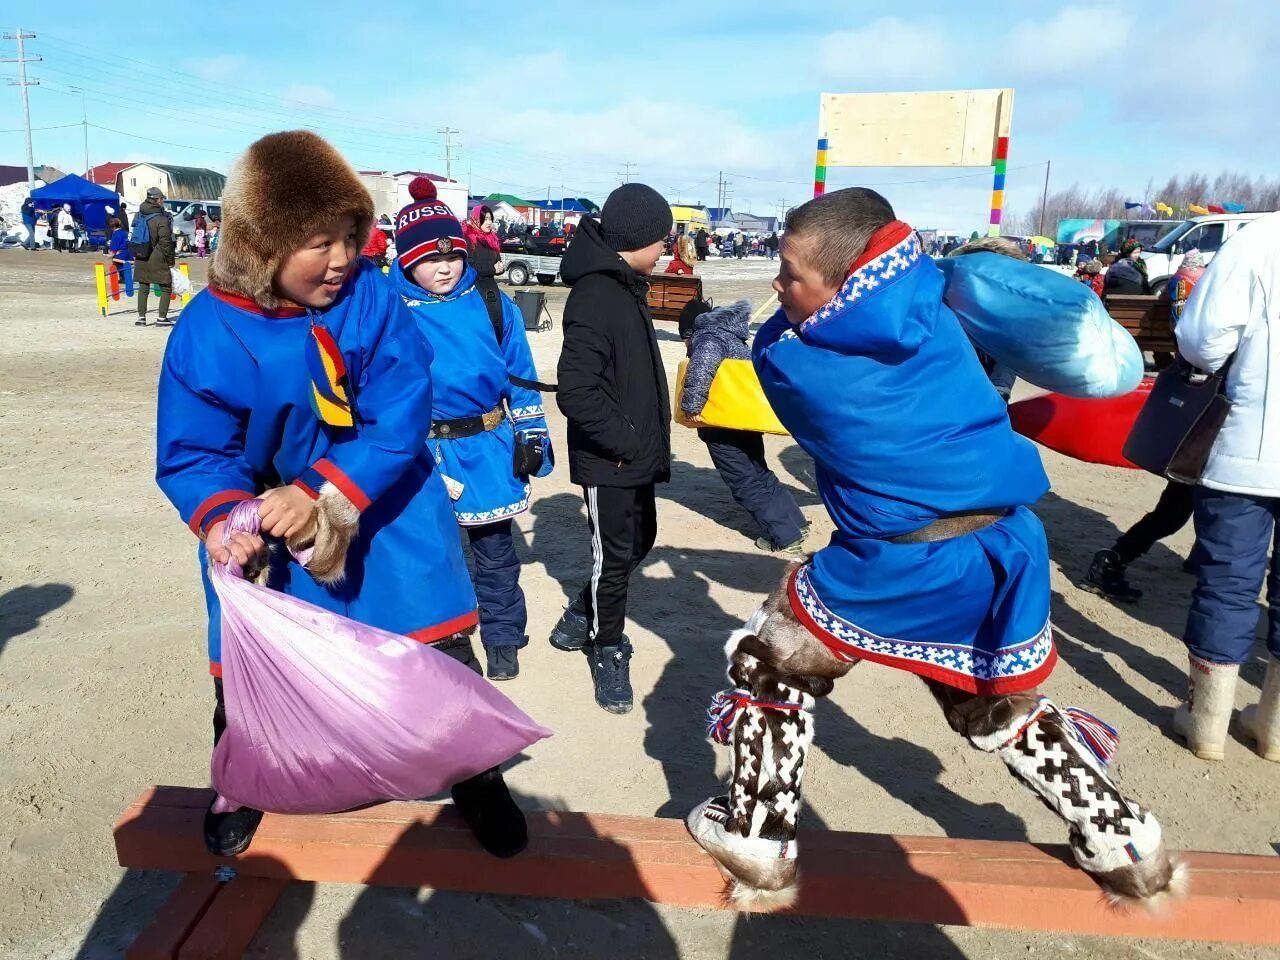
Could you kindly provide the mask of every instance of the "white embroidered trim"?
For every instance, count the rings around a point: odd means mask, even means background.
[[[455,511],[455,517],[458,523],[463,526],[479,526],[505,519],[527,512],[530,507],[530,501],[526,484],[526,495],[517,503],[487,511],[470,512],[466,511]]]
[[[531,405],[531,406],[511,408],[510,413],[512,419],[516,421],[545,417],[544,408],[540,405]]]
[[[849,276],[836,296],[801,324],[802,328],[809,329],[832,317],[846,307],[855,303],[865,295],[905,273],[923,257],[923,250],[914,232],[901,242],[866,264]]]
[[[1020,677],[1038,671],[1051,656],[1053,648],[1051,623],[1047,622],[1037,635],[1022,644],[1004,649],[995,656],[983,654],[971,646],[911,641],[879,637],[832,613],[818,596],[810,581],[811,565],[798,570],[794,580],[796,595],[809,617],[831,638],[849,649],[837,651],[836,655],[848,661],[855,661],[868,654],[924,665],[985,681]]]

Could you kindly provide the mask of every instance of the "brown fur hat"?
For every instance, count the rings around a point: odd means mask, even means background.
[[[273,289],[273,279],[285,257],[337,218],[348,214],[356,217],[356,234],[362,246],[373,222],[373,200],[345,159],[326,141],[310,131],[290,131],[271,134],[254,142],[237,162],[228,179],[223,196],[223,216],[218,243],[209,271],[210,284],[254,300],[262,309],[278,309],[280,302]]]

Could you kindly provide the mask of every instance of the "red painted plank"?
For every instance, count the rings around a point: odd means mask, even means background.
[[[1280,945],[1280,858],[1200,853],[1183,855],[1192,870],[1191,893],[1161,915],[1108,909],[1092,879],[1075,867],[1066,848],[1004,842],[802,831],[802,882],[797,914],[1042,930],[1111,936],[1137,936]],[[529,813],[530,848],[509,862],[485,856],[451,808],[425,804],[391,803],[327,817],[266,816],[250,850],[234,862],[241,873],[270,877],[577,899],[637,897],[673,905],[702,908],[723,906],[723,881],[711,860],[690,840],[681,821],[558,812]],[[157,788],[126,810],[115,830],[120,863],[137,869],[206,870],[220,862],[206,854],[200,838],[200,819],[210,799],[207,791]]]
[[[178,953],[179,960],[239,960],[288,884],[287,880],[238,875],[226,883]]]
[[[219,892],[222,886],[209,871],[201,873],[188,873],[165,903],[157,912],[152,921],[137,937],[126,952],[126,960],[175,960],[180,948]]]

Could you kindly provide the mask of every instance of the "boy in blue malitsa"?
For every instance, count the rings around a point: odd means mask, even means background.
[[[796,567],[726,647],[735,688],[716,697],[708,720],[713,739],[732,746],[734,772],[728,794],[701,803],[688,817],[689,830],[731,878],[733,898],[766,909],[788,905],[795,897],[797,878],[796,824],[815,699],[829,694],[835,681],[862,659],[914,673],[925,679],[951,727],[979,750],[996,753],[1018,779],[1067,822],[1075,860],[1114,898],[1147,899],[1168,891],[1176,876],[1155,817],[1119,792],[1106,770],[1116,732],[1075,708],[1063,710],[1036,691],[1057,661],[1049,618],[1049,567],[1044,529],[1028,507],[1048,491],[1048,481],[1032,443],[1013,433],[1004,407],[955,315],[943,303],[944,277],[882,196],[857,187],[828,194],[797,208],[788,218],[776,288],[782,309],[756,334],[752,358],[774,412],[815,462],[819,492],[836,528],[830,544]],[[988,253],[964,258],[976,270]]]
[[[268,586],[352,619],[422,641],[479,672],[469,637],[477,621],[476,605],[443,479],[426,450],[431,392],[430,352],[399,297],[380,272],[358,258],[374,216],[370,197],[348,165],[329,144],[309,131],[272,134],[254,143],[233,169],[224,193],[224,237],[209,271],[209,286],[191,301],[167,346],[158,388],[157,481],[197,538],[200,566],[234,561],[247,570],[257,568]],[[525,821],[495,768],[452,786],[454,802],[486,850],[500,857],[516,854],[526,843]],[[205,843],[214,855],[235,856],[249,846],[262,812],[246,809],[205,815]],[[209,653],[215,689],[214,740],[225,731],[218,601],[205,571]],[[259,497],[262,537],[240,534],[224,539],[225,521],[235,503]],[[284,540],[291,549],[266,550],[264,539]],[[291,555],[310,549],[305,565]]]
[[[475,269],[468,263],[468,246],[463,227],[449,208],[437,199],[433,182],[420,176],[409,187],[415,201],[400,211],[396,221],[398,258],[391,271],[392,280],[433,351],[430,454],[448,483],[458,524],[467,531],[474,561],[474,584],[480,611],[480,630],[491,680],[509,680],[519,675],[518,650],[528,643],[526,600],[519,584],[520,564],[513,541],[513,519],[530,508],[530,476],[545,477],[554,467],[545,416],[537,386],[537,375],[521,315],[510,299],[493,289],[491,302],[477,285]]]

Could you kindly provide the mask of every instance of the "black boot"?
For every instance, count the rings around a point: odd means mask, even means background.
[[[571,652],[582,650],[591,639],[591,625],[586,616],[586,612],[580,598],[574,600],[566,610],[554,628],[550,636],[550,643],[558,649]]]
[[[514,679],[519,675],[518,648],[514,646],[503,646],[486,648],[488,669],[487,674],[489,679],[495,681],[502,681]]]
[[[263,815],[262,811],[244,807],[228,813],[214,813],[211,805],[204,818],[203,830],[205,846],[212,855],[223,857],[234,857],[244,852],[250,845]]]
[[[1127,603],[1134,603],[1141,599],[1142,591],[1131,586],[1125,577],[1126,566],[1114,550],[1106,549],[1096,552],[1082,587],[1088,591],[1111,600]]]
[[[450,789],[456,807],[482,847],[494,857],[509,858],[521,852],[527,846],[527,827],[524,815],[511,797],[499,769],[495,767],[467,780],[461,781]]]
[[[630,681],[629,664],[632,653],[631,644],[624,639],[620,644],[605,646],[593,644],[586,649],[595,691],[595,698],[599,706],[610,713],[623,714],[629,713],[633,705],[633,693]]]

